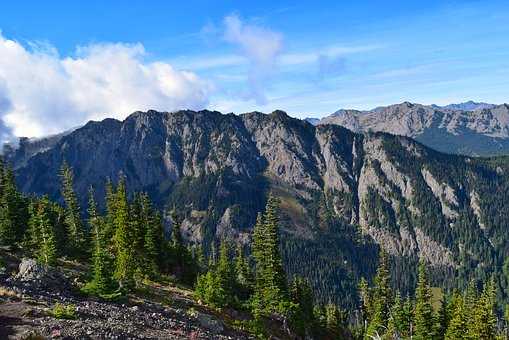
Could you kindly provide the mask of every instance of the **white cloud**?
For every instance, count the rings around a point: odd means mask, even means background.
[[[101,119],[107,117],[124,118],[133,111],[152,109],[170,111],[180,109],[201,109],[207,106],[211,89],[211,85],[193,73],[175,70],[170,64],[162,62],[148,62],[144,61],[145,51],[141,44],[97,44],[78,48],[75,57],[60,57],[55,49],[49,44],[31,44],[27,48],[16,41],[5,38],[0,34],[0,118],[15,136],[23,136],[36,137],[59,132],[82,124],[91,119]]]
[[[224,38],[227,42],[237,45],[242,53],[249,60],[250,68],[248,78],[250,86],[250,91],[249,96],[255,99],[258,103],[262,103],[266,102],[265,93],[266,82],[270,76],[276,63],[276,60],[282,49],[283,36],[279,33],[259,26],[243,23],[237,15],[232,14],[224,18],[224,23],[225,27]]]

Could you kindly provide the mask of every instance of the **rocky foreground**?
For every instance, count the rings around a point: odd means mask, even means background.
[[[71,283],[76,272],[71,270],[65,273],[40,266],[34,260],[24,259],[19,265],[17,270],[12,270],[8,266],[1,269],[0,278],[0,339],[45,339],[49,338],[64,339],[245,339],[249,338],[246,334],[230,329],[226,325],[224,317],[197,304],[190,298],[189,292],[175,287],[165,287],[154,285],[144,288],[144,294],[131,295],[123,302],[106,302],[81,296],[75,292],[75,284]],[[52,315],[56,304],[72,307],[75,316],[70,319],[60,319]]]

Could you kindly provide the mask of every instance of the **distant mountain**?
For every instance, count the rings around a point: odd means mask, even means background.
[[[319,124],[333,124],[340,125],[357,132],[378,131],[411,137],[430,147],[442,152],[478,156],[509,154],[509,104],[495,105],[491,104],[470,102],[459,104],[453,104],[442,107],[434,105],[430,106],[405,102],[404,103],[377,108],[369,111],[347,110],[340,110],[331,115],[320,120]]]
[[[470,111],[486,109],[491,109],[495,107],[497,105],[493,104],[490,104],[482,102],[467,101],[467,102],[456,104],[449,104],[444,106],[432,105],[433,107],[441,109],[455,110],[466,111]]]
[[[255,112],[238,115],[207,111],[183,111],[168,113],[151,111],[134,113],[123,121],[111,119],[90,123],[64,136],[27,153],[23,148],[11,151],[18,183],[24,192],[60,198],[59,170],[64,160],[74,169],[76,190],[85,210],[87,189],[93,185],[99,197],[104,197],[104,183],[109,177],[115,182],[120,172],[126,176],[128,191],[146,191],[160,208],[175,208],[182,219],[181,229],[188,243],[202,244],[207,252],[212,243],[225,238],[248,244],[257,213],[263,210],[269,191],[280,199],[282,231],[282,250],[289,277],[296,275],[307,277],[312,284],[318,301],[325,303],[333,299],[344,306],[356,303],[357,283],[362,276],[372,280],[380,246],[391,253],[394,277],[400,277],[396,283],[405,294],[415,283],[415,277],[397,273],[413,271],[420,258],[428,263],[433,284],[462,287],[472,278],[486,278],[493,272],[502,270],[509,243],[509,158],[482,159],[439,153],[409,138],[382,133],[356,133],[339,126],[324,124],[316,126],[290,117],[280,110],[267,114]],[[437,112],[448,113],[420,105],[404,103],[372,113],[341,112],[338,116],[356,122],[384,128],[380,117],[401,117],[399,126],[389,119],[391,128],[398,126],[398,132],[417,135],[436,119]],[[485,116],[502,117],[506,109],[502,106],[485,112]],[[503,133],[495,126],[487,125],[484,133]]]

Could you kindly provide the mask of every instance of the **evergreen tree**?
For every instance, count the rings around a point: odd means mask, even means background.
[[[472,338],[487,340],[496,338],[496,326],[497,320],[495,312],[496,306],[496,294],[495,281],[492,277],[485,285],[482,293],[474,309],[474,318],[472,334]]]
[[[105,199],[106,209],[105,228],[104,233],[105,239],[107,243],[108,248],[112,248],[113,244],[113,240],[116,230],[115,218],[116,214],[116,189],[113,185],[110,179],[108,178],[105,189],[106,195]],[[110,249],[110,253],[113,253],[112,249]]]
[[[66,208],[65,211],[65,221],[67,228],[68,254],[77,257],[82,257],[86,249],[86,233],[81,219],[79,203],[73,188],[74,175],[72,170],[65,161],[61,168],[60,175],[62,183],[61,188],[61,193],[65,203]]]
[[[220,245],[219,257],[216,270],[217,280],[221,288],[224,293],[224,305],[230,305],[233,303],[234,289],[235,280],[234,277],[234,269],[230,259],[230,247],[228,241],[222,241]]]
[[[84,291],[86,291],[98,294],[104,294],[109,293],[112,287],[111,270],[111,262],[106,249],[105,228],[105,222],[102,217],[98,214],[97,205],[95,201],[93,188],[89,188],[89,201],[88,212],[89,218],[88,223],[93,236],[93,253],[92,257],[93,261],[92,266],[93,273],[91,282],[88,283]]]
[[[314,322],[314,300],[313,293],[308,281],[300,277],[295,277],[290,286],[290,299],[297,307],[292,318],[293,327],[301,336],[305,337],[310,331]],[[331,319],[334,315],[330,315]]]
[[[275,313],[285,313],[284,309],[288,302],[287,294],[286,275],[283,269],[281,255],[280,256],[278,205],[278,201],[274,196],[270,195],[267,202],[265,213],[262,218],[258,217],[254,230],[253,237],[253,255],[255,260],[256,276],[255,292],[253,304],[253,308],[256,315]]]
[[[121,177],[119,181],[115,197],[115,214],[114,218],[115,230],[114,241],[116,254],[115,263],[115,269],[114,276],[118,283],[120,288],[124,288],[130,286],[133,282],[134,267],[135,263],[133,257],[133,248],[132,250],[133,237],[130,226],[129,206],[127,198],[127,194],[125,184],[125,178]]]
[[[21,240],[25,231],[25,227],[28,221],[28,215],[27,206],[21,194],[17,189],[15,182],[14,173],[10,167],[5,169],[2,162],[0,165],[0,245],[13,246],[16,242]]]
[[[445,336],[445,340],[450,340],[467,339],[467,320],[465,310],[465,305],[463,297],[459,294],[456,291],[453,295],[451,302],[451,315],[447,330]]]
[[[360,306],[361,314],[363,325],[363,331],[366,331],[369,321],[371,320],[372,312],[371,294],[369,286],[365,278],[362,277],[358,285],[358,293],[360,301]]]
[[[248,258],[245,256],[243,246],[239,243],[237,246],[235,261],[235,277],[238,295],[243,300],[247,298],[251,292],[253,287],[253,276],[249,262]]]
[[[414,334],[414,339],[419,340],[424,340],[433,338],[434,334],[434,316],[432,302],[432,293],[428,282],[425,264],[422,260],[419,265],[418,280],[416,291],[415,313],[414,320],[415,329]]]
[[[435,325],[435,334],[437,339],[444,339],[445,334],[447,330],[449,322],[449,304],[446,293],[444,293],[441,300],[439,309],[436,316]]]
[[[39,247],[37,252],[39,261],[46,265],[53,265],[56,263],[57,255],[57,251],[54,232],[49,215],[50,213],[50,200],[45,196],[40,200],[35,212],[36,216],[34,222],[35,226],[38,230],[39,243]]]
[[[146,193],[141,196],[141,212],[143,224],[145,225],[144,244],[144,251],[147,262],[147,269],[149,276],[156,277],[159,271],[163,248],[163,241],[164,239],[162,222],[160,214],[153,210],[149,197]]]
[[[392,294],[390,286],[390,278],[388,258],[387,254],[382,250],[380,254],[380,260],[375,279],[375,286],[373,290],[372,301],[372,307],[373,311],[367,331],[367,335],[370,336],[382,335],[386,331],[390,314],[390,309],[392,302]]]

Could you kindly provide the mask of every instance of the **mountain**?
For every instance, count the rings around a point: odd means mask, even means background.
[[[404,102],[404,103],[377,108],[369,111],[345,110],[340,110],[333,114],[320,120],[319,124],[335,124],[343,126],[357,132],[378,131],[411,137],[430,147],[442,152],[475,156],[483,156],[509,154],[509,104],[496,105],[470,102],[459,104],[453,104],[442,107],[434,105],[429,106]]]
[[[283,226],[282,247],[286,269],[290,274],[309,277],[319,301],[325,302],[332,299],[346,306],[354,304],[357,284],[361,277],[372,278],[377,261],[379,245],[391,254],[394,274],[413,270],[420,258],[431,266],[433,283],[450,286],[463,286],[472,278],[486,278],[492,271],[501,271],[509,246],[506,228],[509,224],[509,159],[504,157],[480,159],[437,152],[407,137],[378,132],[356,133],[340,126],[323,123],[317,126],[291,117],[281,111],[266,114],[255,112],[238,115],[208,111],[148,112],[134,112],[124,122],[112,119],[88,123],[26,157],[18,157],[21,148],[5,156],[14,163],[18,183],[24,192],[60,199],[58,173],[64,160],[74,169],[76,190],[81,198],[82,207],[86,207],[86,192],[91,184],[102,198],[107,177],[116,180],[121,172],[127,177],[128,190],[147,191],[160,208],[175,208],[183,219],[182,230],[189,243],[202,243],[207,251],[215,240],[225,237],[244,243],[248,242],[258,212],[262,211],[269,191],[280,199],[281,221]],[[415,124],[400,124],[401,131],[410,131],[419,126],[426,127],[434,109],[415,104],[406,103],[379,111],[384,115],[403,115],[410,110]],[[405,292],[413,288],[415,277],[407,275],[395,283]],[[507,107],[503,106],[489,111],[502,117]],[[340,116],[357,118],[348,110]]]
[[[470,111],[486,109],[491,109],[495,107],[497,105],[481,102],[467,101],[467,102],[455,104],[450,104],[443,106],[438,106],[433,104],[432,106],[441,109],[457,110],[462,111]]]

